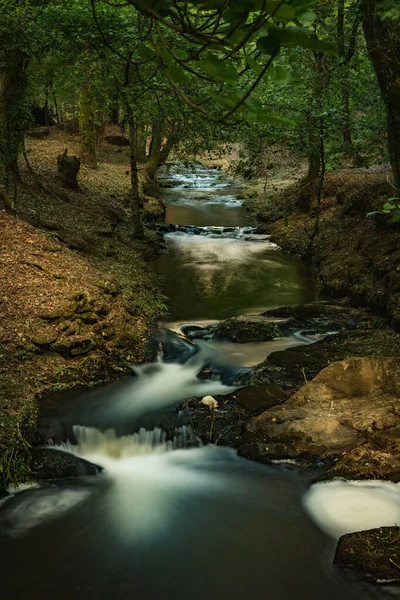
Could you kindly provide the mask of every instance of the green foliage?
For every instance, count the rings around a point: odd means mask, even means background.
[[[387,218],[389,223],[395,223],[400,222],[400,197],[393,197],[388,199],[385,203],[381,209],[367,213],[367,216],[371,216],[379,214],[380,215],[385,215]]]

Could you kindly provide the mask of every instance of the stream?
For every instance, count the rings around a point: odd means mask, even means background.
[[[309,492],[315,473],[289,463],[262,465],[241,458],[230,448],[199,444],[190,427],[187,413],[176,409],[185,399],[233,392],[250,369],[272,352],[292,345],[313,343],[318,337],[292,333],[270,342],[235,344],[211,339],[217,322],[232,316],[249,315],[249,319],[270,308],[304,303],[319,299],[314,276],[307,266],[289,257],[256,230],[257,223],[246,212],[230,182],[218,170],[172,165],[165,175],[167,211],[164,230],[169,249],[151,267],[164,276],[170,311],[162,326],[168,334],[155,362],[132,367],[135,376],[91,390],[64,394],[61,402],[45,407],[48,425],[59,432],[58,450],[86,459],[104,469],[98,476],[57,481],[19,491],[4,502],[0,514],[2,554],[2,592],[4,599],[137,599],[246,600],[258,597],[273,600],[368,600],[394,597],[391,587],[380,588],[358,580],[353,574],[333,567],[332,560],[338,536],[353,529],[350,511],[357,513],[359,496],[351,496],[337,515],[332,506],[329,527],[316,517],[331,501]],[[377,494],[374,515],[385,505],[391,520],[400,517],[398,508]],[[199,377],[206,367],[211,377]],[[356,491],[368,494],[361,483]],[[357,525],[362,529],[366,522],[362,517]]]

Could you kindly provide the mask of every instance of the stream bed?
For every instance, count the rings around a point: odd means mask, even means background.
[[[393,590],[362,583],[352,574],[333,567],[332,560],[337,538],[334,525],[325,534],[310,517],[303,502],[316,473],[288,463],[260,465],[237,456],[235,450],[211,445],[201,446],[191,430],[187,415],[176,408],[187,398],[228,393],[235,389],[235,374],[260,362],[268,353],[301,343],[312,343],[316,339],[292,335],[268,342],[241,344],[212,341],[213,325],[230,316],[253,315],[277,306],[299,304],[319,299],[314,278],[307,266],[287,256],[264,236],[256,233],[256,222],[247,215],[230,182],[215,169],[171,167],[168,173],[166,232],[169,250],[155,261],[152,268],[165,277],[165,292],[169,297],[170,314],[163,327],[169,330],[178,358],[159,355],[157,362],[133,367],[135,376],[92,390],[65,394],[61,403],[46,406],[47,427],[60,432],[57,449],[90,461],[104,470],[97,476],[51,482],[23,490],[4,501],[0,517],[2,553],[1,595],[6,599],[129,599],[148,600],[169,599],[294,600],[369,600],[392,597]],[[198,378],[204,366],[211,362],[224,368],[230,377]],[[203,339],[192,342],[184,337],[189,330],[204,331]]]

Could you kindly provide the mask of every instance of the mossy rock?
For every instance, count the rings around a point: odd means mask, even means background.
[[[71,317],[71,311],[67,311],[61,308],[57,308],[50,310],[39,315],[42,320],[53,321],[60,319],[66,319]]]
[[[80,318],[83,323],[88,324],[93,324],[97,323],[97,317],[91,312],[86,312],[81,314],[80,313]]]
[[[339,540],[336,551],[334,560],[335,566],[351,568],[364,576],[376,582],[386,581],[400,582],[400,567],[399,563],[400,549],[400,529],[397,525],[392,527],[383,527],[344,535]]]
[[[214,340],[224,340],[238,343],[242,343],[260,341],[267,341],[272,340],[281,336],[280,330],[276,324],[266,320],[256,321],[247,321],[236,318],[232,318],[225,321],[219,325],[214,335]]]
[[[36,329],[33,333],[31,340],[35,345],[41,349],[48,349],[58,338],[58,332],[54,327],[50,326],[46,327],[47,326]]]

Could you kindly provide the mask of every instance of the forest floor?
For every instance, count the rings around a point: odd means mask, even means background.
[[[149,324],[164,308],[157,278],[149,272],[146,261],[157,254],[161,245],[154,231],[147,229],[145,240],[139,243],[133,239],[128,197],[129,191],[129,156],[125,147],[119,150],[106,142],[101,143],[98,170],[82,167],[78,178],[80,191],[65,190],[58,181],[56,157],[67,147],[70,154],[78,152],[77,137],[52,128],[44,139],[27,138],[28,158],[40,184],[36,183],[25,163],[21,161],[16,211],[17,217],[0,210],[0,381],[0,476],[4,481],[24,478],[29,470],[29,451],[38,411],[37,399],[43,394],[78,386],[86,386],[114,378],[127,371],[127,363],[141,360],[146,343]],[[157,199],[146,199],[151,211],[162,214],[162,207]]]

